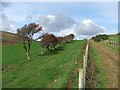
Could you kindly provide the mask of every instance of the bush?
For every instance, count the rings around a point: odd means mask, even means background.
[[[97,42],[101,41],[102,40],[107,40],[109,36],[105,34],[101,35],[97,35],[94,37],[92,37],[93,40]]]

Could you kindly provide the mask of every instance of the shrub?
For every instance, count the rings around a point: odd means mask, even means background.
[[[105,34],[101,35],[97,35],[94,37],[92,37],[93,40],[97,42],[101,41],[102,40],[107,40],[109,36]]]

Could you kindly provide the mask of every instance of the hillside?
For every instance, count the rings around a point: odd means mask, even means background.
[[[59,47],[52,51],[46,51],[44,56],[41,55],[41,50],[40,43],[38,42],[33,42],[32,45],[30,55],[31,53],[31,59],[28,61],[26,58],[24,50],[22,44],[19,44],[7,46],[3,46],[2,54],[3,60],[3,78],[2,82],[3,88],[65,88],[70,87],[77,88],[78,86],[78,69],[81,67],[82,63],[82,55],[84,51],[84,47],[86,46],[86,42],[85,40],[83,41],[76,41],[66,44],[65,44],[60,47]],[[16,53],[13,53],[14,52]]]
[[[42,48],[40,46],[40,42],[37,42],[33,41],[30,53],[31,57],[32,58],[28,61],[25,54],[22,44],[17,44],[5,46],[1,47],[3,48],[2,53],[3,60],[1,61],[3,62],[2,67],[3,78],[2,80],[3,88],[78,88],[78,78],[79,73],[78,69],[82,67],[83,59],[83,53],[85,50],[86,44],[86,40],[75,40],[75,41],[65,44],[61,46],[58,45],[56,49],[52,51],[45,51],[45,55],[41,55]],[[86,87],[89,88],[117,88],[118,86],[118,75],[118,68],[120,68],[120,65],[118,65],[118,57],[120,53],[119,46],[119,45],[110,44],[101,40],[100,42],[96,42],[92,40],[89,41],[88,59],[88,63],[86,75]],[[3,32],[3,40],[8,40],[12,42],[13,41],[17,40],[17,36],[16,35],[11,33]],[[120,35],[115,34],[117,35],[111,35],[109,36],[109,40],[119,42],[118,39]]]
[[[0,31],[0,38],[2,41],[2,45],[9,45],[14,44],[19,42],[19,41],[16,34],[10,33],[11,32]],[[1,42],[1,41],[0,40],[0,42]]]
[[[109,35],[109,40],[116,41],[116,42],[120,42],[119,40],[120,38],[120,34],[115,34],[113,35]]]

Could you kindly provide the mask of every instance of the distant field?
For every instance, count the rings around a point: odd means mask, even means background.
[[[3,46],[2,54],[3,70],[3,77],[2,82],[3,88],[44,88],[62,88],[71,87],[78,88],[78,68],[82,66],[82,54],[84,51],[84,49],[83,49],[86,45],[86,41],[74,41],[74,42],[66,44],[62,46],[57,48],[53,51],[47,51],[44,56],[41,56],[41,49],[39,43],[40,42],[35,42],[32,44],[31,53],[30,51],[31,59],[29,62],[26,58],[24,50],[22,45],[19,44],[7,46]],[[73,86],[68,86],[71,85]],[[77,65],[76,63],[77,61]]]
[[[90,42],[91,46],[91,53],[93,61],[94,62],[96,67],[95,68],[94,76],[95,80],[96,88],[118,88],[118,55],[119,57],[118,49],[119,47],[118,46],[114,46],[107,44],[103,42],[96,42],[92,41]]]
[[[7,45],[14,44],[19,42],[19,40],[16,34],[11,33],[2,31],[0,31],[0,37],[2,41],[3,46],[4,45]],[[0,42],[1,42],[1,41],[0,40]]]

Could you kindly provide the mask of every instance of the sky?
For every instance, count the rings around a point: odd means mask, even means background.
[[[16,33],[16,31],[17,29],[22,27],[26,24],[32,23],[36,23],[40,24],[43,28],[43,32],[41,33],[52,33],[58,36],[64,36],[72,33],[73,34],[74,34],[76,39],[81,39],[87,37],[93,36],[99,34],[111,34],[118,33],[118,2],[1,2],[2,10],[1,8],[0,13],[2,16],[0,19],[3,21],[1,22],[0,23],[0,30],[9,32]],[[33,36],[35,38],[41,34],[39,33]]]

